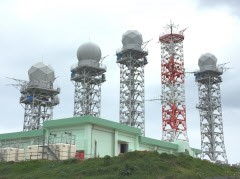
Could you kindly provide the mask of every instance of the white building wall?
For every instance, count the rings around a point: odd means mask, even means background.
[[[92,142],[91,140],[92,148],[92,152],[94,157],[104,157],[105,155],[114,156],[114,130],[111,130],[104,128],[96,126],[93,126],[92,131]]]
[[[134,151],[138,149],[138,143],[136,135],[122,132],[118,132],[118,134],[117,141],[116,141],[118,144],[118,155],[120,152],[120,145],[121,143],[125,143],[128,144],[128,151],[131,152],[129,151]]]

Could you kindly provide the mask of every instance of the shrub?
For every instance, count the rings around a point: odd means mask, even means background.
[[[134,169],[135,168],[131,166],[127,163],[125,163],[123,167],[119,170],[119,174],[122,176],[129,176],[133,174]]]
[[[109,155],[105,155],[103,159],[103,165],[105,166],[109,166],[111,162],[111,157]]]

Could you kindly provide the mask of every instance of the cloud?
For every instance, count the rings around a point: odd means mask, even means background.
[[[0,133],[18,131],[22,130],[24,110],[19,103],[20,92],[13,88],[5,85],[13,82],[4,77],[8,76],[28,80],[27,70],[35,63],[41,61],[52,66],[57,77],[56,84],[61,87],[60,104],[54,108],[54,119],[69,117],[73,116],[73,110],[74,86],[70,80],[70,67],[77,62],[76,53],[78,47],[83,43],[90,40],[100,46],[103,56],[109,55],[103,62],[107,67],[106,77],[107,81],[102,85],[102,102],[101,117],[115,121],[119,121],[119,68],[116,62],[115,52],[122,46],[121,39],[124,32],[129,29],[137,29],[143,36],[144,41],[154,39],[146,46],[149,51],[148,63],[145,68],[145,99],[151,99],[161,95],[161,63],[160,45],[157,41],[159,36],[163,31],[163,27],[171,20],[180,25],[180,30],[184,28],[189,27],[185,32],[184,49],[185,71],[193,71],[198,69],[197,61],[202,53],[211,52],[217,56],[219,64],[230,61],[229,66],[235,68],[223,74],[223,82],[221,86],[224,125],[228,127],[224,128],[226,139],[232,138],[231,127],[237,126],[237,119],[234,118],[235,123],[231,123],[233,110],[236,117],[239,109],[239,98],[237,94],[240,90],[238,74],[240,70],[238,49],[240,40],[239,34],[240,26],[239,22],[226,12],[225,7],[233,10],[240,6],[237,0],[235,5],[228,1],[198,1],[198,9],[192,0],[180,1],[145,1],[141,0],[129,1],[125,0],[118,2],[107,0],[100,1],[90,0],[86,1],[72,0],[67,1],[59,0],[48,1],[44,0],[25,0],[21,1],[0,1],[0,54],[1,58],[0,63],[0,107],[1,111],[0,126]],[[194,75],[188,74],[185,85],[186,93],[187,123],[190,146],[200,147],[199,111],[194,107],[198,101],[197,85],[194,80]],[[145,102],[146,136],[161,139],[162,131],[161,103],[157,102]],[[234,147],[227,141],[227,151],[234,153],[235,161],[240,160]],[[202,8],[208,8],[210,11],[201,11]]]
[[[198,6],[200,8],[205,8],[214,10],[212,9],[217,8],[229,8],[229,9],[232,13],[238,17],[240,17],[240,1],[238,0],[197,0]]]

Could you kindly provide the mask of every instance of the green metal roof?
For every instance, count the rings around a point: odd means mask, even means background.
[[[197,154],[201,154],[202,152],[202,150],[194,148],[191,148],[194,153]]]
[[[45,135],[44,134],[44,130],[40,129],[42,130],[25,131],[20,132],[8,133],[4,134],[0,134],[0,140],[8,140],[12,139],[27,138],[41,136]]]
[[[139,140],[141,144],[142,143],[150,145],[158,146],[162,148],[170,149],[174,150],[178,150],[178,146],[179,145],[175,144],[172,143],[159,140],[145,137],[141,136],[139,136]]]
[[[80,125],[87,124],[93,124],[101,126],[119,130],[120,131],[129,132],[127,133],[132,133],[136,134],[141,135],[141,130],[137,128],[125,125],[115,122],[100,118],[88,115],[84,116],[78,117],[75,117],[62,119],[46,121],[43,123],[43,127],[46,128],[52,128],[63,127]]]

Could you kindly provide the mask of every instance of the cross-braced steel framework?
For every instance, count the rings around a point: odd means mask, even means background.
[[[164,140],[173,142],[175,140],[179,139],[188,140],[187,134],[186,119],[185,94],[184,82],[185,80],[184,68],[183,47],[183,43],[184,37],[182,32],[173,32],[177,29],[172,23],[166,27],[167,32],[159,38],[161,45],[161,71],[162,93],[162,139]]]
[[[117,53],[117,62],[120,66],[120,112],[120,123],[140,128],[142,135],[145,135],[145,113],[144,98],[145,100],[144,93],[144,67],[147,63],[146,57],[148,54],[148,52],[143,50],[129,49],[122,50]]]
[[[195,73],[196,81],[198,84],[199,99],[199,103],[196,107],[199,109],[200,117],[201,141],[201,148],[202,152],[201,157],[203,159],[207,157],[212,161],[215,162],[228,163],[224,142],[223,128],[222,115],[221,102],[220,83],[222,82],[221,78],[222,72],[220,69],[215,71],[200,71]]]
[[[44,121],[51,120],[53,117],[53,107],[59,104],[59,99],[57,96],[60,92],[60,88],[54,87],[52,83],[53,82],[43,82],[45,81],[39,82],[36,81],[34,82],[21,83],[20,93],[21,92],[20,102],[22,105],[24,109],[24,118],[23,131],[35,130],[41,128]]]
[[[75,86],[74,105],[74,116],[78,116],[89,115],[100,117],[101,107],[101,84],[106,81],[105,80],[105,76],[106,68],[101,66],[101,67],[90,66],[86,65],[80,65],[82,66],[77,65],[77,66],[71,69],[72,74],[71,75],[71,80],[74,81]]]

